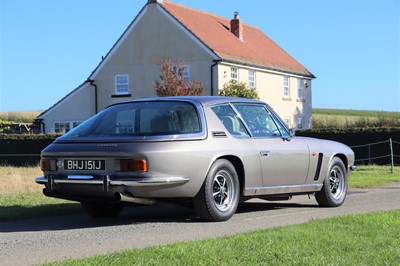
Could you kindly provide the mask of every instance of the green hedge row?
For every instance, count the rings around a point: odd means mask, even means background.
[[[56,138],[60,136],[55,134],[0,134],[0,164],[14,165],[18,166],[25,165],[34,165],[38,163],[40,159],[40,154],[43,149],[53,142]]]
[[[400,141],[400,128],[350,128],[346,129],[318,129],[312,130],[296,131],[296,135],[337,141],[345,144],[351,147],[355,153],[357,164],[367,164],[371,163],[376,164],[391,164],[390,152],[391,154],[390,147],[388,140],[391,139],[394,141],[392,147],[393,147],[394,161],[395,164],[400,165]]]
[[[299,131],[295,131],[297,136],[303,136],[333,140],[341,142],[346,144],[350,146],[361,145],[388,140],[391,138],[396,141],[400,142],[400,128],[360,128],[338,129],[328,129],[315,129]]]

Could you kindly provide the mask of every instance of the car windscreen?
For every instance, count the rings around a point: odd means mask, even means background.
[[[150,101],[146,102],[135,102],[116,105],[110,107],[89,119],[60,138],[60,140],[69,140],[85,138],[109,138],[132,137],[136,136],[140,137],[197,134],[201,132],[201,127],[198,113],[194,105],[186,102],[162,101]]]

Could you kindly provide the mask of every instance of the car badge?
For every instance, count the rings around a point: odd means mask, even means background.
[[[58,162],[57,160],[57,167],[59,168],[63,168],[63,161],[59,160]]]

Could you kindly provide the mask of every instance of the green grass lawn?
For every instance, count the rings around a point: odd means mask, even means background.
[[[24,193],[0,194],[0,222],[5,221],[9,221],[28,218],[43,217],[51,215],[59,215],[59,214],[76,212],[80,211],[80,204],[74,202],[52,198],[46,197],[40,192],[26,192]]]
[[[400,266],[400,210],[345,216],[313,221],[304,224],[281,227],[213,239],[145,248],[146,249],[134,249],[121,252],[95,256],[77,260],[69,259],[62,262],[46,264],[47,265],[161,265],[249,265],[389,265]]]
[[[382,166],[372,165],[370,166],[358,166],[357,171],[352,172],[349,178],[349,188],[368,188],[379,187],[388,184],[400,182],[400,167],[398,166],[394,167],[393,173],[391,173],[391,166]]]

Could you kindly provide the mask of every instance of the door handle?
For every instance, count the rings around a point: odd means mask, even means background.
[[[269,157],[270,155],[270,151],[260,151],[261,158],[262,157]]]

